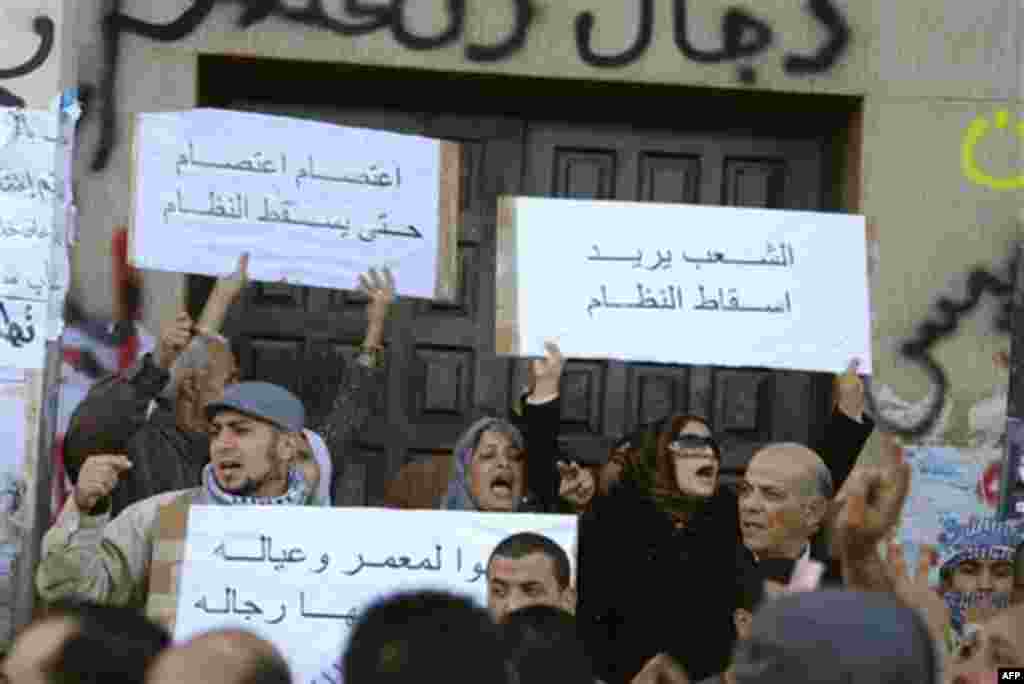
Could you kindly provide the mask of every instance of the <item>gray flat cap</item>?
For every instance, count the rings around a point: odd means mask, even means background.
[[[280,386],[264,382],[242,382],[227,387],[222,400],[208,404],[205,410],[207,419],[211,420],[218,413],[225,410],[233,410],[246,415],[269,422],[288,432],[299,432],[304,428],[305,412],[302,403],[294,394]]]

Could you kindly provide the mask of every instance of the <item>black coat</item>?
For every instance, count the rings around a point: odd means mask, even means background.
[[[628,479],[606,496],[596,500],[593,508],[579,522],[579,593],[578,624],[600,678],[611,684],[630,681],[650,658],[659,653],[669,653],[682,665],[693,682],[726,670],[735,640],[733,613],[738,603],[736,578],[757,563],[742,542],[738,516],[738,502],[733,491],[722,486],[683,531],[676,531],[670,519],[637,489]],[[816,450],[829,468],[836,492],[845,482],[874,426],[867,416],[861,424],[835,410]],[[811,557],[827,564],[826,583],[840,581],[839,564],[830,560],[823,534],[812,539]]]
[[[675,657],[694,681],[726,669],[735,637],[732,614],[735,603],[735,562],[739,528],[735,495],[724,489],[713,496],[682,530],[629,480],[625,480],[581,518],[579,528],[578,626],[594,664],[596,676],[610,684],[628,683],[652,656],[663,652]]]

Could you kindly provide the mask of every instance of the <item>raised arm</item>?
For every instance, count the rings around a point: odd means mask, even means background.
[[[545,358],[531,362],[531,389],[522,404],[522,415],[516,419],[526,441],[528,490],[537,497],[542,511],[554,512],[558,501],[559,475],[557,470],[558,450],[558,435],[560,430],[561,414],[559,396],[560,382],[565,362],[558,345],[552,342],[545,342]]]
[[[151,529],[161,497],[145,500],[128,508],[111,521],[109,511],[109,498],[117,483],[120,473],[133,467],[126,457],[118,455],[94,455],[84,463],[73,495],[68,501],[54,525],[43,538],[41,560],[36,572],[36,586],[41,597],[48,602],[71,597],[105,604],[141,606],[144,597],[146,577],[152,549]]]
[[[865,412],[865,389],[863,381],[857,373],[860,361],[855,359],[849,365],[846,372],[836,377],[832,413],[822,440],[816,446],[816,450],[828,467],[833,479],[834,490],[839,491],[855,467],[858,458],[874,428],[874,423]]]
[[[208,334],[216,334],[220,332],[230,307],[238,298],[247,286],[249,281],[248,271],[249,257],[248,253],[243,253],[239,259],[236,271],[228,276],[219,278],[209,296],[205,304],[196,327],[198,331]]]
[[[339,389],[330,411],[317,431],[322,435],[335,462],[349,453],[358,434],[364,429],[384,380],[382,349],[384,327],[390,308],[396,297],[394,278],[386,267],[380,274],[374,268],[360,278],[360,289],[368,295],[366,334],[360,351],[354,359],[349,359],[343,364]]]
[[[171,370],[183,349],[188,346],[195,332],[200,331],[207,335],[217,334],[231,303],[239,296],[248,280],[248,256],[242,255],[236,272],[219,280],[205,306],[197,326],[185,311],[163,324],[156,351],[146,355],[131,369],[105,378],[95,384],[72,416],[64,443],[65,464],[72,481],[77,481],[79,470],[87,457],[97,453],[125,453],[128,443],[147,421],[151,403],[165,391],[171,379]]]
[[[853,474],[833,503],[832,532],[833,554],[841,560],[844,580],[851,589],[892,592],[896,589],[879,554],[878,545],[892,534],[899,525],[904,504],[910,488],[911,470],[905,460],[902,447],[891,434],[883,434],[883,462],[880,466],[860,467]]]

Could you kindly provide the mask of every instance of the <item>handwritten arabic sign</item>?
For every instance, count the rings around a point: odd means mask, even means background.
[[[29,369],[42,367],[46,338],[55,339],[61,332],[61,313],[70,275],[65,229],[70,193],[71,140],[77,113],[64,110],[64,99],[58,96],[49,110],[0,109],[0,363]]]
[[[531,198],[502,198],[499,213],[497,351],[504,354],[525,355],[542,354],[544,338],[556,338],[567,356],[657,362],[837,371],[856,356],[870,369],[871,353],[864,218],[858,216],[702,206]]]
[[[204,630],[237,625],[258,633],[277,645],[289,661],[297,682],[310,682],[337,660],[359,615],[373,600],[400,590],[441,589],[469,596],[486,606],[486,563],[493,548],[506,536],[521,531],[539,532],[559,543],[575,562],[576,518],[572,516],[421,511],[413,512],[365,508],[233,507],[229,516],[219,507],[195,506],[190,509],[184,562],[180,582],[175,637],[179,641]]]
[[[352,290],[359,274],[372,266],[388,266],[399,273],[400,293],[413,297],[453,299],[458,201],[458,148],[453,144],[425,138],[258,114],[201,109],[187,112],[139,114],[135,131],[135,202],[131,257],[134,264],[145,268],[212,275],[229,273],[243,250],[251,253],[250,272],[254,279]]]

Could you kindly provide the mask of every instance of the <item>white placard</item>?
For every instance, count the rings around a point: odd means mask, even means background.
[[[471,597],[482,606],[486,606],[486,564],[492,550],[506,535],[531,530],[551,538],[567,551],[575,574],[576,516],[516,513],[512,514],[435,511],[402,511],[367,508],[255,507],[193,506],[190,510],[174,637],[178,642],[205,630],[234,626],[252,630],[275,644],[289,661],[295,682],[319,681],[320,672],[329,672],[345,648],[353,623],[373,600],[401,590],[440,589]]]
[[[5,446],[0,455],[0,473],[9,473],[19,478],[23,476],[26,441],[27,389],[23,372],[19,369],[5,367],[0,369],[0,438]],[[10,513],[4,509],[0,504],[0,513]]]
[[[255,280],[347,289],[355,288],[359,274],[371,267],[388,266],[396,271],[401,295],[434,298],[437,281],[440,197],[440,140],[261,114],[201,109],[186,112],[138,114],[135,133],[134,218],[130,260],[141,268],[219,276],[233,271],[240,253],[250,252],[250,276]]]
[[[498,352],[520,355],[542,355],[544,339],[556,338],[567,357],[840,372],[857,356],[865,373],[871,370],[871,344],[864,217],[851,215],[671,204],[531,198],[503,198],[499,262]]]
[[[61,333],[63,304],[70,278],[66,234],[71,204],[71,175],[74,127],[80,114],[73,90],[55,98],[50,110],[0,109],[0,304],[0,363],[26,368],[42,368],[46,339],[57,339]]]

